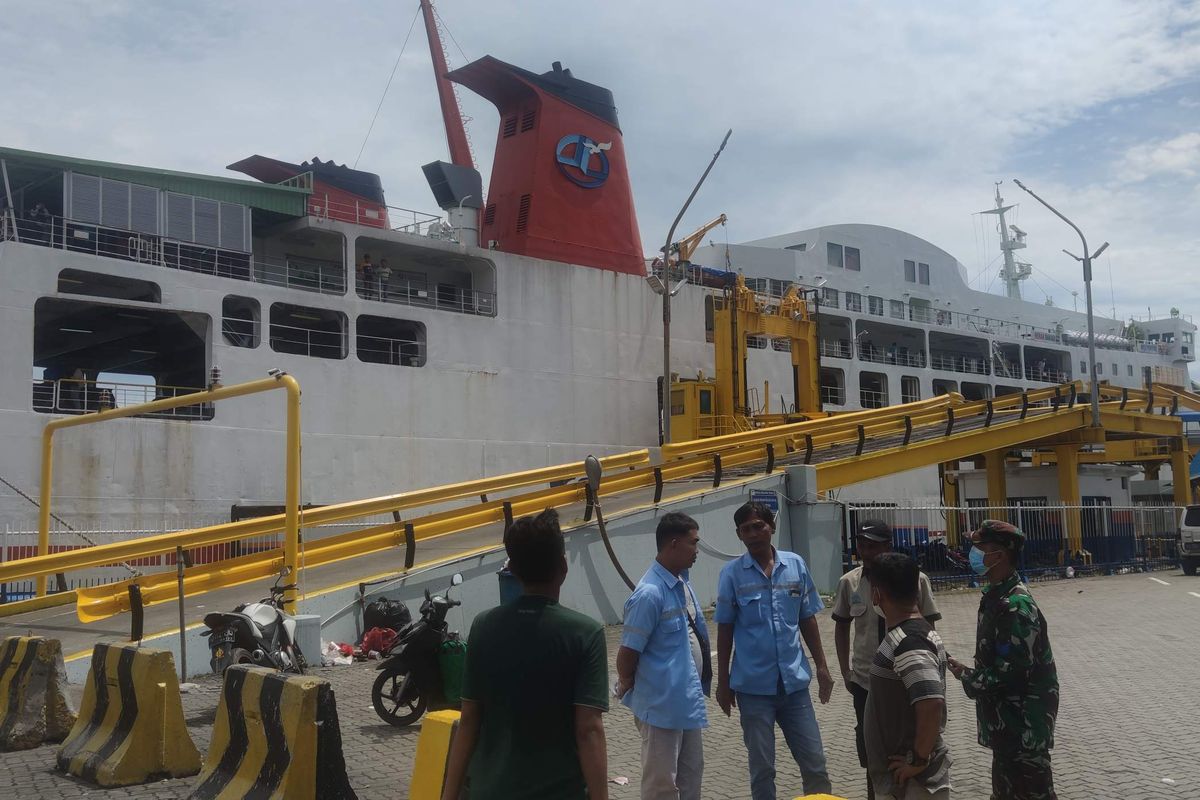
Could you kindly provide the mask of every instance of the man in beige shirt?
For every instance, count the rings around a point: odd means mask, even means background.
[[[870,570],[872,562],[880,555],[891,551],[893,538],[890,526],[882,520],[866,520],[856,532],[856,549],[862,565],[843,575],[837,585],[831,614],[835,622],[835,645],[844,683],[853,697],[856,716],[855,736],[860,765],[865,769],[867,764],[862,725],[868,694],[870,665],[886,632],[884,616],[871,602]],[[919,577],[919,607],[922,615],[932,626],[941,616],[934,603],[929,578],[922,572]],[[873,800],[874,794],[868,774],[868,799]]]

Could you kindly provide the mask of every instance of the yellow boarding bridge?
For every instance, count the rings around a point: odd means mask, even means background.
[[[64,638],[64,649],[72,647],[59,611],[51,624],[45,608],[73,604],[88,651],[98,638],[122,635],[110,617],[151,610],[178,598],[176,571],[153,573],[85,589],[48,595],[45,577],[266,535],[279,536],[279,546],[183,570],[183,596],[194,597],[269,579],[288,566],[301,576],[300,596],[288,597],[288,606],[337,589],[359,586],[380,573],[387,558],[396,559],[399,574],[498,549],[502,529],[511,518],[550,507],[592,516],[583,463],[567,464],[309,509],[299,507],[300,386],[283,376],[176,398],[49,423],[47,441],[56,429],[160,410],[163,404],[210,403],[274,389],[284,389],[295,434],[286,436],[285,460],[289,465],[286,513],[54,553],[43,534],[37,556],[0,564],[0,582],[39,578],[39,596],[0,607],[3,625]],[[909,469],[973,459],[987,467],[989,504],[1005,505],[1005,459],[1013,449],[1029,450],[1056,463],[1063,504],[1079,506],[1078,464],[1093,460],[1153,460],[1170,464],[1175,475],[1187,475],[1190,454],[1180,419],[1172,414],[1182,407],[1200,409],[1200,397],[1161,385],[1148,390],[1100,389],[1101,428],[1093,428],[1080,384],[1064,385],[968,403],[957,393],[897,406],[821,417],[666,445],[654,454],[644,448],[600,460],[603,472],[594,501],[603,501],[606,513],[657,507],[708,486],[729,486],[767,476],[794,465],[812,465],[819,493]],[[1079,511],[1068,513],[1065,557],[1083,553]],[[1175,481],[1175,504],[1192,502],[1188,482]],[[43,465],[43,512],[49,516],[49,458]],[[207,599],[208,608],[223,607],[224,594]],[[947,504],[954,505],[956,487],[947,484]],[[172,605],[155,619],[172,620]],[[431,557],[418,565],[417,550]]]

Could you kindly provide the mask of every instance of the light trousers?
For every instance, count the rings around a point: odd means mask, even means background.
[[[700,800],[703,769],[702,729],[686,730],[663,729],[635,719],[641,738],[641,755],[642,769],[641,800]]]

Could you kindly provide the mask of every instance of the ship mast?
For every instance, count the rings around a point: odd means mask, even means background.
[[[437,27],[431,0],[419,0],[432,58],[436,84],[449,147],[451,163],[473,169],[473,160],[462,116],[453,87],[446,75],[449,71],[441,39]]]
[[[1031,275],[1031,264],[1016,261],[1012,251],[1026,248],[1025,238],[1027,234],[1015,225],[1009,226],[1005,224],[1004,213],[1015,207],[1011,205],[1005,206],[999,191],[1000,182],[997,181],[995,199],[996,207],[979,213],[996,215],[1000,218],[998,225],[1001,238],[1001,248],[1005,264],[998,275],[1005,284],[1007,296],[1011,299],[1022,299],[1020,283]]]

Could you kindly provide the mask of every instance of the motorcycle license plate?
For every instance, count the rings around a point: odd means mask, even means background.
[[[231,629],[225,629],[215,634],[211,637],[212,643],[226,644],[230,644],[234,642],[236,638],[236,632]]]

